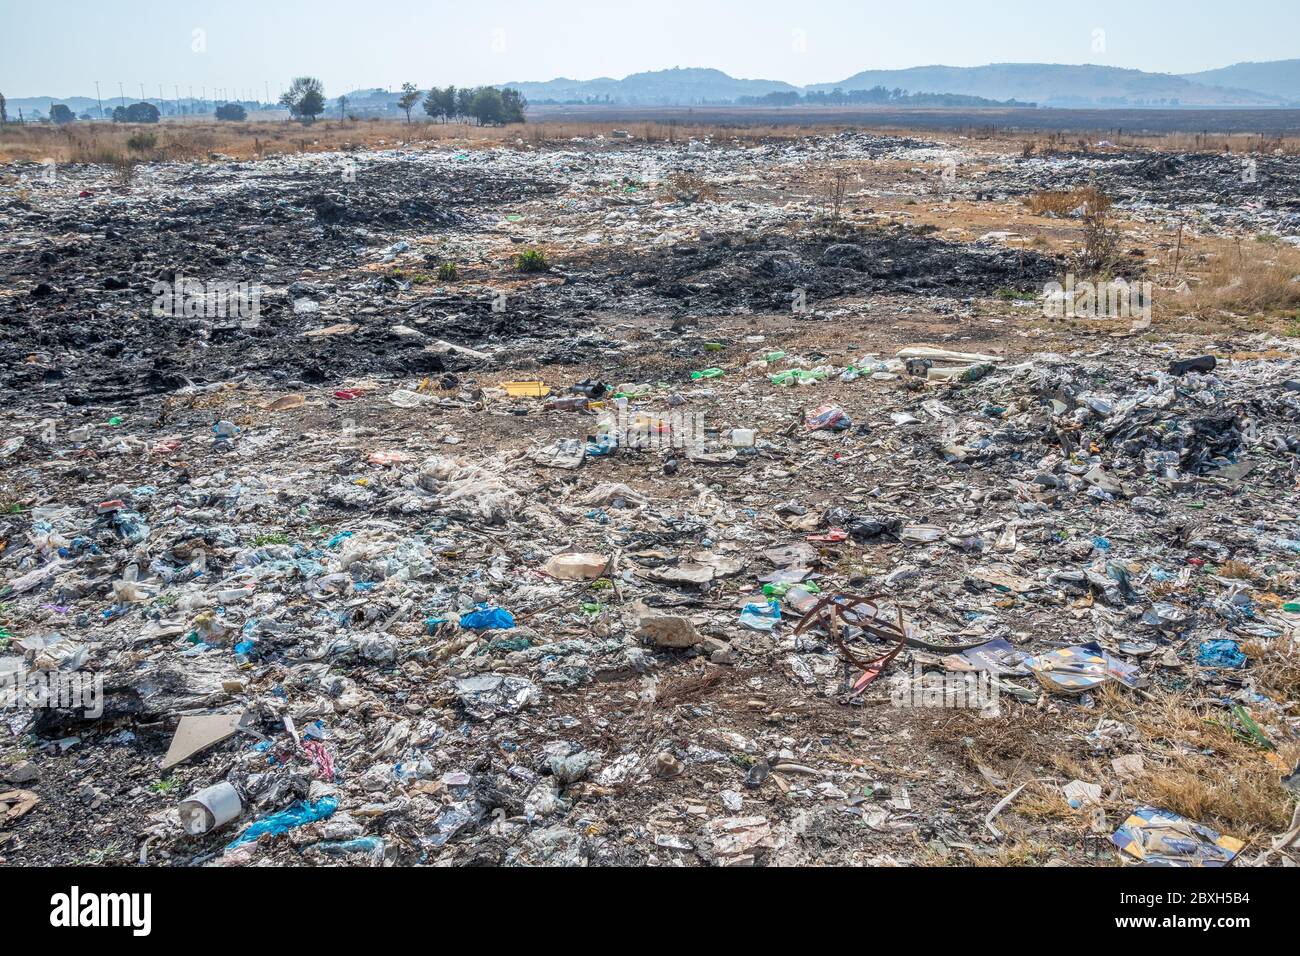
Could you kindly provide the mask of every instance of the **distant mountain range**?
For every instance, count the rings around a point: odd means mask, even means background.
[[[798,87],[780,81],[737,79],[717,69],[689,68],[636,73],[622,79],[602,78],[584,81],[559,78],[545,82],[511,82],[502,85],[517,89],[531,102],[552,101],[559,102],[594,99],[633,104],[670,105],[704,102],[734,102],[742,97],[755,96],[759,97],[776,92],[801,92]]]
[[[866,70],[837,82],[800,87],[776,80],[735,78],[717,69],[682,68],[636,73],[620,79],[605,77],[588,80],[559,78],[543,82],[512,82],[499,85],[519,89],[531,103],[601,103],[654,106],[682,106],[763,101],[782,106],[812,94],[819,103],[836,90],[846,93],[880,88],[912,94],[915,102],[924,94],[975,97],[998,102],[1016,101],[1051,108],[1300,108],[1300,58],[1262,63],[1241,63],[1219,69],[1179,76],[1106,66],[1017,63],[967,67],[926,66],[897,70]],[[65,103],[77,116],[97,110],[94,97],[60,97],[10,98],[8,114],[47,115],[52,103]],[[349,92],[350,108],[366,112],[394,110],[398,93],[377,89]],[[170,99],[152,100],[169,115],[177,105]],[[194,112],[196,102],[181,98],[182,112]],[[120,103],[117,97],[103,100],[107,112]],[[332,95],[329,100],[331,112],[336,106]]]
[[[502,84],[519,90],[533,103],[609,102],[630,105],[693,105],[734,102],[743,97],[761,97],[773,94],[866,90],[878,87],[906,92],[974,96],[992,100],[1030,102],[1046,107],[1151,108],[1266,108],[1300,106],[1300,59],[1257,64],[1242,64],[1207,73],[1182,76],[1092,65],[998,64],[970,68],[936,66],[862,72],[837,82],[798,87],[780,81],[737,79],[715,69],[675,69],[633,74],[623,79],[601,78],[584,81],[562,78],[544,82],[513,82]]]
[[[1200,84],[1251,90],[1284,98],[1293,101],[1300,99],[1300,58],[1279,61],[1239,63],[1225,68],[1185,75],[1181,78]]]
[[[1016,99],[1050,107],[1278,107],[1300,97],[1300,83],[1294,84],[1291,96],[1211,85],[1172,75],[1093,65],[1013,64],[995,64],[969,68],[934,66],[899,70],[862,72],[838,83],[814,85],[812,90],[888,88],[900,88],[915,92],[939,92],[972,95],[998,100]]]

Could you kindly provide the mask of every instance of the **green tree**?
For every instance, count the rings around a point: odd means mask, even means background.
[[[468,88],[460,88],[456,93],[454,114],[459,117],[464,118],[471,116],[471,106],[475,91]]]
[[[70,108],[63,104],[53,104],[50,110],[50,118],[52,122],[58,125],[62,125],[74,122],[75,117]]]
[[[433,119],[441,119],[445,122],[455,114],[456,104],[456,89],[453,85],[441,90],[435,87],[431,87],[423,103],[424,110]]]
[[[112,115],[113,123],[159,123],[160,115],[158,109],[150,103],[141,102],[132,104],[126,108],[119,106],[114,108]]]
[[[0,126],[7,124],[8,120],[6,101],[2,93],[0,93]]]
[[[524,113],[527,108],[527,101],[520,91],[509,88],[501,90],[502,109],[503,113],[502,122],[507,123],[525,123]]]
[[[289,89],[280,98],[280,104],[288,108],[291,116],[307,125],[311,124],[325,109],[324,87],[321,81],[313,77],[297,77],[292,82]]]
[[[470,115],[474,117],[480,125],[498,125],[503,121],[504,113],[501,92],[492,87],[481,87],[474,92],[470,107]]]
[[[405,112],[408,125],[411,123],[411,112],[420,99],[420,91],[415,84],[407,82],[402,85],[402,94],[398,100],[398,106]]]
[[[436,120],[445,116],[442,106],[441,91],[434,87],[430,89],[425,97],[422,105],[425,112],[431,118]]]

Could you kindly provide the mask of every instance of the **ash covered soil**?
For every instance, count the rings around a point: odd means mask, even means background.
[[[11,864],[1037,864],[1112,865],[1128,860],[1110,838],[1137,808],[1155,806],[1246,844],[1238,859],[1278,864],[1295,805],[1300,366],[1295,340],[1224,329],[1214,336],[1129,330],[1130,323],[1051,323],[1026,299],[1068,269],[1059,252],[909,223],[906,204],[937,190],[897,171],[959,155],[981,173],[944,188],[974,208],[1109,178],[1120,208],[1140,220],[1175,217],[1194,203],[1215,227],[1297,234],[1295,160],[1266,158],[1267,192],[1210,187],[1218,156],[991,158],[942,143],[857,133],[759,145],[578,142],[540,148],[407,150],[141,167],[129,185],[93,166],[0,186],[0,373],[5,399],[0,447],[0,673],[102,677],[103,716],[67,707],[0,709],[0,855]],[[964,653],[982,647],[1006,665],[979,706],[938,706],[932,681],[976,674]],[[182,717],[243,714],[243,729],[162,770]],[[235,789],[240,815],[198,836],[181,828],[182,800],[220,783]],[[836,626],[809,609],[828,594],[877,595],[876,631]],[[1104,666],[1084,694],[1063,692],[1061,650],[1087,645]],[[211,314],[216,281],[256,288],[256,316]],[[199,283],[200,314],[156,315],[156,298],[183,278]],[[841,209],[830,215],[820,164],[856,171]],[[542,381],[550,397],[509,396],[505,382]],[[543,252],[548,268],[526,274],[514,262],[525,249]],[[569,387],[586,380],[608,386],[587,408]],[[874,681],[863,672],[902,643]]]

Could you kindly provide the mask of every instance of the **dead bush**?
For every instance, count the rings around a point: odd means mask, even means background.
[[[665,181],[665,190],[671,198],[687,203],[716,201],[718,197],[718,188],[704,177],[692,172],[680,171],[669,175]]]
[[[1105,277],[1113,275],[1122,257],[1121,247],[1122,233],[1109,217],[1109,202],[1086,206],[1083,218],[1083,243],[1074,256],[1075,270],[1082,275]]]
[[[1049,214],[1060,217],[1065,217],[1082,208],[1089,210],[1108,211],[1112,205],[1110,199],[1093,186],[1067,191],[1041,191],[1029,194],[1022,201],[1035,216]],[[1031,149],[1034,144],[1028,144]]]

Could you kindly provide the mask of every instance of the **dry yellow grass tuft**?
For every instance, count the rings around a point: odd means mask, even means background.
[[[1270,641],[1255,640],[1244,644],[1243,648],[1249,659],[1249,674],[1255,678],[1258,689],[1276,699],[1285,700],[1300,700],[1300,649],[1288,638],[1276,638]]]
[[[1111,209],[1112,201],[1095,187],[1084,187],[1068,191],[1041,191],[1029,194],[1022,200],[1030,212],[1036,215],[1050,213],[1057,216],[1066,216],[1083,206],[1093,212],[1104,212]]]
[[[1199,312],[1217,310],[1240,313],[1259,313],[1300,309],[1300,251],[1266,241],[1247,241],[1209,258],[1200,271],[1189,283],[1189,291],[1177,297],[1175,302],[1186,311]]]
[[[1294,799],[1281,785],[1277,770],[1267,764],[1218,762],[1190,756],[1173,756],[1168,765],[1148,771],[1128,788],[1140,802],[1172,811],[1242,839],[1253,839],[1285,829],[1293,813]]]
[[[1176,693],[1148,695],[1139,699],[1109,686],[1096,696],[1103,713],[1134,728],[1145,764],[1145,773],[1123,784],[1124,797],[1135,805],[1148,804],[1169,810],[1242,839],[1253,839],[1285,828],[1293,812],[1296,797],[1282,786],[1279,764],[1291,762],[1300,754],[1300,744],[1290,741],[1279,742],[1280,760],[1271,762],[1268,751],[1231,732],[1222,710],[1207,703],[1199,706]]]

